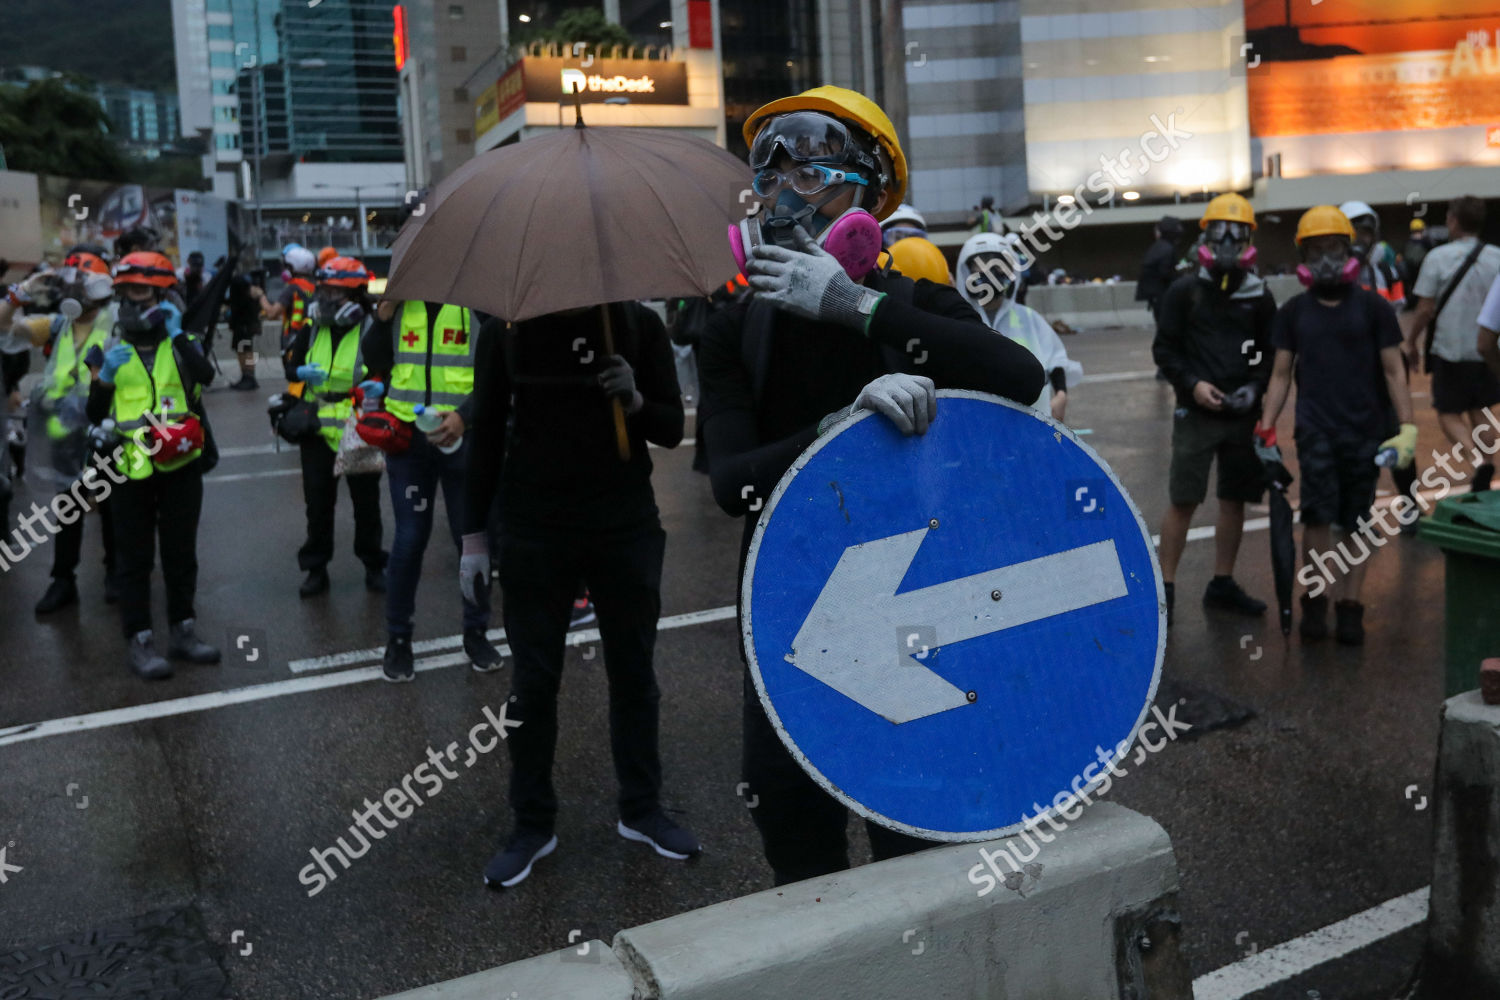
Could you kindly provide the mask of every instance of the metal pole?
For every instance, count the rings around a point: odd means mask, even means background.
[[[359,256],[364,257],[368,243],[368,234],[366,213],[361,193],[363,189],[361,186],[354,186],[356,204],[359,215]]]

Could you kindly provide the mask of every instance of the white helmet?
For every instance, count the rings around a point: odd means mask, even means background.
[[[1347,201],[1340,206],[1340,211],[1349,219],[1352,224],[1357,224],[1356,220],[1365,217],[1369,217],[1374,220],[1376,230],[1379,231],[1379,219],[1377,214],[1371,206],[1361,201]]]
[[[292,246],[286,249],[283,259],[287,267],[292,273],[302,275],[309,275],[313,274],[317,266],[316,258],[312,252],[305,247],[297,246]]]
[[[906,226],[923,230],[927,228],[925,220],[921,213],[909,204],[902,202],[892,214],[885,218],[881,224],[883,229],[904,223]]]

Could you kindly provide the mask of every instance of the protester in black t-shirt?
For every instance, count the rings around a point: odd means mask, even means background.
[[[1274,424],[1285,403],[1296,362],[1295,440],[1302,484],[1300,511],[1306,556],[1298,580],[1310,588],[1302,597],[1301,636],[1309,641],[1327,637],[1328,582],[1317,578],[1331,559],[1331,523],[1338,523],[1354,543],[1356,531],[1370,538],[1370,516],[1379,469],[1375,462],[1378,452],[1394,447],[1400,467],[1412,464],[1417,436],[1400,348],[1403,335],[1386,299],[1356,285],[1358,267],[1351,267],[1354,229],[1345,216],[1332,206],[1318,206],[1303,215],[1296,238],[1305,264],[1298,273],[1310,290],[1291,299],[1277,312],[1273,335],[1276,354],[1263,420],[1255,431],[1263,457],[1280,460]],[[1351,645],[1363,642],[1363,605],[1358,601],[1370,548],[1360,537],[1357,552],[1340,544],[1337,561],[1344,573],[1335,609],[1337,641]],[[1387,440],[1391,402],[1401,423],[1401,433]],[[1380,511],[1379,517],[1388,534],[1393,532]],[[1385,540],[1371,539],[1378,548]]]
[[[1135,295],[1135,300],[1146,302],[1154,317],[1157,317],[1161,299],[1175,279],[1178,259],[1177,243],[1181,238],[1183,230],[1181,222],[1173,216],[1164,216],[1154,227],[1155,240],[1143,259]]]
[[[573,601],[580,580],[587,586],[596,608],[610,695],[610,739],[619,786],[617,833],[679,861],[702,850],[695,837],[668,818],[660,805],[661,769],[658,748],[658,691],[653,661],[665,540],[650,480],[648,442],[674,448],[683,438],[684,414],[672,353],[663,325],[653,312],[632,302],[609,306],[616,353],[606,352],[601,308],[591,308],[510,324],[491,319],[481,329],[477,350],[460,579],[467,599],[481,603],[491,574],[487,523],[497,488],[500,502],[500,572],[506,633],[515,659],[509,710],[524,724],[510,734],[512,834],[484,871],[487,885],[514,886],[529,875],[533,861],[553,851],[557,798],[550,778],[557,735],[557,698]],[[630,458],[621,460],[612,413],[612,400],[624,408]]]

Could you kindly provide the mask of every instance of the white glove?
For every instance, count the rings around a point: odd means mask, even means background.
[[[803,318],[841,323],[862,330],[873,310],[873,304],[861,310],[862,301],[866,296],[878,299],[880,294],[854,283],[836,258],[814,242],[800,226],[796,226],[794,234],[799,249],[795,251],[767,243],[753,247],[747,269],[748,283],[758,297],[781,309]]]
[[[464,599],[472,604],[483,604],[487,602],[487,590],[480,590],[488,587],[490,578],[490,559],[487,534],[481,532],[463,536],[460,563],[460,585]]]
[[[833,424],[860,409],[871,410],[887,417],[903,435],[925,434],[936,415],[936,392],[934,383],[930,378],[904,373],[894,373],[877,378],[863,388],[853,404],[846,409],[831,414],[820,422],[818,430],[821,435]]]

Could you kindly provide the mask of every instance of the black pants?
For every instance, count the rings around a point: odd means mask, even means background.
[[[172,625],[195,616],[193,605],[197,576],[196,539],[203,498],[203,478],[196,461],[173,472],[155,472],[145,479],[129,480],[116,486],[111,498],[118,555],[117,572],[123,629],[126,639],[152,627],[150,602],[152,569],[158,541],[167,598],[167,619]]]
[[[330,562],[334,553],[335,510],[338,492],[338,481],[333,472],[335,452],[320,438],[300,444],[303,488],[306,512],[307,538],[298,552],[298,565],[304,571],[322,570]],[[370,570],[384,569],[388,554],[381,546],[383,529],[380,505],[380,474],[344,476],[354,509],[354,554]]]
[[[653,668],[665,534],[654,521],[640,529],[619,535],[524,531],[507,526],[502,537],[500,562],[505,626],[515,661],[509,717],[523,721],[507,738],[512,765],[510,800],[519,827],[550,833],[553,828],[558,805],[551,778],[557,733],[557,700],[572,603],[580,578],[588,585],[595,604],[609,686],[611,747],[619,788],[619,818],[629,822],[659,809],[661,770],[658,748],[658,709],[660,697]]]
[[[767,861],[771,865],[777,886],[849,868],[847,833],[848,810],[814,781],[790,755],[764,711],[748,670],[744,674],[743,723],[743,775],[747,805],[760,833]],[[911,853],[938,845],[865,821],[873,856],[878,861]]]
[[[81,555],[85,517],[80,516],[67,525],[59,521],[59,530],[54,540],[54,558],[51,573],[53,580],[74,580]],[[103,542],[105,571],[107,576],[113,576],[117,564],[111,500],[106,497],[96,503]]]

